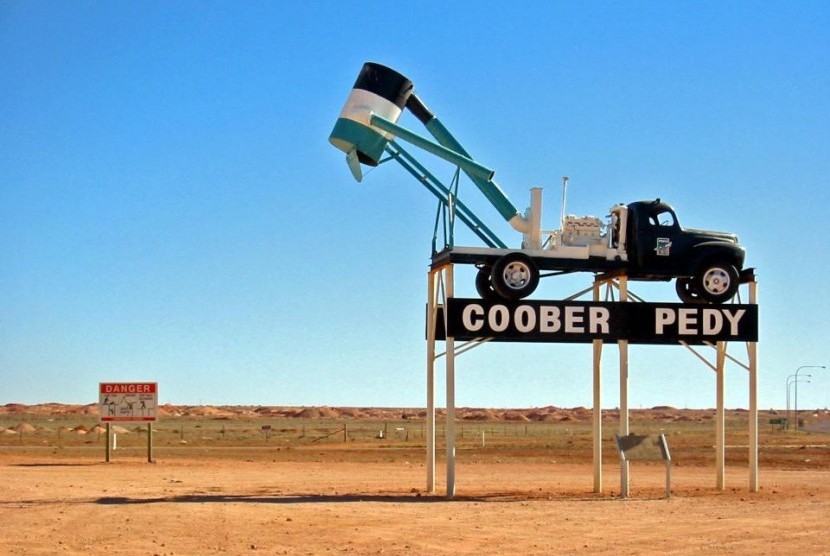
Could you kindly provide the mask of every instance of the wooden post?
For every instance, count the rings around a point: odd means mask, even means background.
[[[106,439],[105,458],[105,462],[110,462],[111,452],[111,423],[107,421],[106,426]]]
[[[716,431],[716,488],[721,491],[725,490],[725,376],[726,342],[721,341],[716,344],[717,353],[716,360],[716,417],[715,421]]]
[[[456,413],[455,402],[455,347],[454,338],[447,334],[445,342],[446,352],[446,427],[445,431],[447,460],[447,498],[452,499],[455,494],[455,457],[456,453],[455,440],[455,417]],[[447,265],[445,272],[445,280],[444,289],[445,299],[451,298],[454,292],[453,273],[453,265]],[[447,308],[444,304],[445,331],[447,329]]]
[[[628,378],[628,341],[621,339],[618,343],[619,355],[620,396],[619,435],[624,436],[629,435]],[[630,478],[630,465],[628,460],[622,460],[620,469],[621,475],[621,495],[626,498],[629,494]],[[620,302],[627,302],[628,298],[627,277],[622,275],[619,279],[619,284]]]
[[[431,493],[435,492],[435,440],[436,436],[435,427],[434,375],[435,357],[435,331],[437,315],[436,286],[437,271],[431,270],[428,274],[427,342],[427,370],[426,385],[427,389],[426,396],[427,407],[426,416],[426,492]]]
[[[601,357],[603,344],[602,340],[594,340],[593,342],[593,477],[594,493],[602,493],[602,450],[601,439],[602,433],[601,410]],[[600,282],[595,281],[593,285],[593,301],[599,301],[600,293]]]
[[[147,443],[148,463],[154,463],[153,456],[153,433],[152,422],[148,422],[147,427]]]
[[[758,379],[757,342],[748,342],[747,347],[748,351],[749,375],[749,492],[758,492],[759,488],[758,465],[758,404],[757,400],[758,386]],[[757,282],[753,279],[749,284],[749,303],[757,305]]]

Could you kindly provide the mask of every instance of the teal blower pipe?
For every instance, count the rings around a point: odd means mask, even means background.
[[[363,67],[329,138],[334,146],[347,154],[347,162],[356,181],[362,181],[361,165],[377,166],[387,145],[396,137],[411,143],[460,167],[511,226],[521,233],[529,233],[529,222],[522,216],[497,184],[492,180],[493,171],[471,159],[469,154],[446,128],[414,93],[412,81],[396,71],[378,63],[366,62]],[[404,108],[409,109],[425,126],[438,143],[434,143],[398,125],[398,121]]]
[[[486,179],[481,176],[468,172],[462,166],[462,169],[490,202],[509,223],[518,231],[522,233],[528,233],[528,227],[526,221],[499,186],[492,180],[492,176]],[[413,93],[409,96],[406,106],[421,122],[435,139],[443,146],[464,156],[470,158],[469,154],[444,125],[426,106],[417,95]]]

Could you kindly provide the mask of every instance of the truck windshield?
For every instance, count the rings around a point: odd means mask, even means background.
[[[674,214],[669,210],[659,210],[659,209],[649,215],[649,222],[652,226],[665,227],[676,227],[676,220]]]

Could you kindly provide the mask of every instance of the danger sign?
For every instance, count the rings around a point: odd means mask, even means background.
[[[111,394],[118,394],[155,393],[156,389],[156,383],[101,383],[100,388],[100,393]]]
[[[141,382],[139,383],[99,383],[99,399],[100,421],[105,422],[147,422],[156,421],[158,399],[157,382]]]

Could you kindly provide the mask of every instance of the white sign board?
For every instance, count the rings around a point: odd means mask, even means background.
[[[158,402],[158,391],[156,382],[99,383],[99,400],[100,422],[151,422],[156,421]]]

